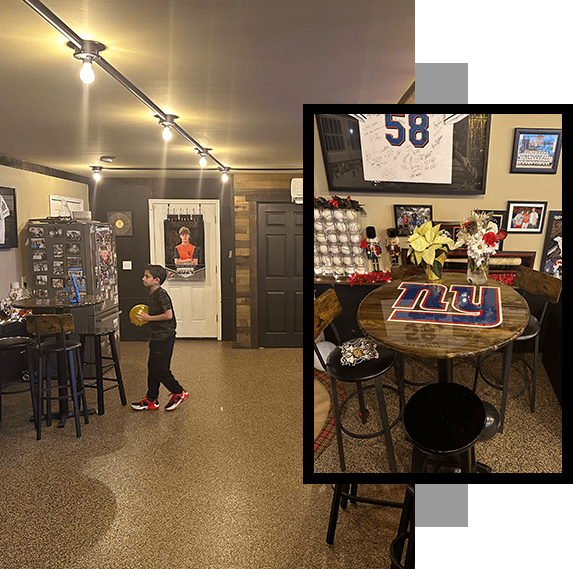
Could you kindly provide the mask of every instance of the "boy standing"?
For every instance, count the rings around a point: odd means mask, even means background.
[[[160,384],[163,383],[172,394],[164,410],[170,411],[179,406],[189,395],[179,384],[171,372],[170,365],[175,338],[176,321],[171,300],[167,292],[160,286],[165,281],[167,274],[165,269],[159,265],[148,265],[143,277],[143,283],[150,291],[148,302],[148,314],[140,313],[137,318],[141,321],[149,321],[152,333],[149,345],[148,374],[148,390],[146,396],[139,402],[130,403],[134,410],[155,410],[159,408],[158,397]]]

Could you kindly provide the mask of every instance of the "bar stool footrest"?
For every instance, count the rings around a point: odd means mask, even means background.
[[[374,433],[368,434],[361,434],[350,431],[343,425],[341,420],[341,427],[342,431],[353,438],[366,439],[373,438],[384,434],[385,433],[384,429]],[[343,410],[348,401],[353,397],[369,389],[375,389],[375,385],[368,385],[351,393],[344,401],[340,408],[340,414]],[[402,419],[404,410],[400,399],[400,411],[398,416],[389,426],[390,430]],[[399,398],[400,398],[400,393],[398,388],[390,385],[382,384],[383,388],[384,388],[397,393]]]
[[[503,356],[504,352],[494,352],[483,357],[480,362],[480,367],[478,368],[478,372],[481,379],[491,387],[499,391],[503,391],[503,383],[497,383],[486,377],[482,370],[482,364],[489,358],[497,356]],[[507,389],[508,393],[521,392],[528,388],[532,383],[534,378],[533,375],[533,366],[523,358],[517,358],[514,356],[512,359],[512,368],[514,362],[518,359],[526,365],[531,374],[531,378],[527,382],[520,386]]]

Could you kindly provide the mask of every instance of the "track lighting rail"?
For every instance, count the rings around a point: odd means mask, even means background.
[[[90,52],[96,54],[88,60],[97,63],[100,67],[115,79],[151,110],[162,121],[166,121],[170,117],[178,117],[166,113],[130,81],[101,56],[94,46],[98,43],[88,40],[84,40],[43,4],[38,0],[22,0],[69,40],[73,47],[77,49],[76,54],[84,51],[89,41],[91,46]],[[201,154],[215,163],[224,176],[231,168],[226,166],[212,155],[209,148],[204,147],[181,127],[173,121],[169,128],[176,131],[196,148]]]
[[[54,27],[63,35],[69,39],[80,51],[83,47],[83,40],[70,28],[43,4],[37,0],[22,0],[27,4]]]

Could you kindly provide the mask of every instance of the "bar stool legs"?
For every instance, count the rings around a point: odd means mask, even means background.
[[[405,506],[400,502],[394,502],[383,500],[373,499],[357,495],[358,484],[334,484],[334,494],[331,509],[326,541],[329,545],[333,543],[338,519],[339,507],[345,509],[349,500],[354,504],[358,502],[390,507],[397,508],[402,508]]]
[[[381,375],[374,377],[374,384],[361,389],[375,389],[376,393],[383,430],[378,432],[367,435],[359,435],[351,432],[342,426],[341,411],[351,397],[358,396],[360,408],[360,415],[362,423],[366,423],[368,412],[364,407],[364,403],[362,391],[360,391],[361,382],[357,382],[358,390],[348,396],[343,404],[339,408],[339,403],[337,389],[337,379],[330,374],[332,399],[335,418],[335,424],[340,466],[342,471],[345,472],[346,468],[342,437],[342,431],[352,437],[364,439],[371,438],[384,434],[390,467],[391,472],[397,473],[397,466],[391,433],[391,429],[396,425],[403,415],[404,404],[403,385],[403,370],[401,380],[397,378],[398,389],[392,386],[383,384]],[[385,388],[398,393],[400,400],[400,413],[391,425],[389,421],[384,392]]]
[[[391,569],[413,569],[415,566],[415,556],[414,552],[415,548],[415,514],[414,485],[408,484],[400,523],[397,536],[392,543],[390,550]],[[406,539],[408,544],[403,566],[402,563],[403,552]]]
[[[33,347],[35,342],[32,338],[26,337],[6,337],[0,339],[0,422],[2,411],[2,394],[15,394],[30,391],[31,395],[31,399],[34,416],[34,420],[36,420],[36,399],[34,396],[35,375],[34,356],[35,358]],[[29,383],[18,381],[13,382],[4,376],[7,368],[5,365],[7,358],[4,358],[4,364],[2,361],[2,356],[4,352],[10,352],[10,358],[20,357],[18,356],[26,350],[26,354],[28,369]],[[11,390],[4,392],[4,388],[14,384],[20,384],[21,389],[15,390]]]
[[[333,544],[336,528],[338,517],[339,509],[341,505],[342,493],[343,491],[348,492],[349,484],[335,484],[334,496],[333,499],[331,509],[329,524],[326,541],[329,544]],[[346,507],[346,498],[345,503],[343,507]]]
[[[397,467],[392,437],[388,417],[384,394],[384,391],[381,377],[377,376],[374,380],[377,397],[381,414],[382,423],[384,430],[388,455],[391,471],[393,473],[397,473]]]
[[[68,399],[72,401],[77,438],[81,436],[80,417],[80,401],[83,408],[84,423],[89,424],[88,410],[82,373],[82,363],[80,355],[80,343],[55,352],[45,352],[39,356],[38,369],[38,376],[34,388],[37,399],[35,409],[35,419],[37,431],[37,440],[41,440],[41,425],[43,400],[46,401],[46,425],[51,427],[52,409],[52,399],[56,399],[61,402]],[[55,356],[57,363],[58,382],[52,386],[51,370],[48,359],[51,354]],[[60,426],[63,426],[64,417],[63,408],[60,402]],[[51,396],[54,390],[58,390],[58,396]]]
[[[91,383],[86,383],[86,387],[97,388],[98,412],[99,415],[103,415],[105,411],[104,402],[104,392],[113,389],[118,388],[122,405],[127,405],[123,382],[119,362],[119,358],[115,338],[115,332],[109,331],[110,332],[88,333],[80,334],[80,338],[82,345],[82,356],[84,361],[84,365],[93,365],[95,368],[95,377],[85,377],[84,381],[91,381]],[[84,356],[87,345],[87,338],[93,339],[94,361],[86,361]],[[102,337],[107,337],[109,341],[112,357],[103,356],[101,346]],[[113,378],[105,377],[105,373],[113,368],[117,377]],[[112,382],[112,386],[104,387],[104,381],[108,382]],[[112,363],[104,365],[102,360],[111,360]]]
[[[77,350],[75,351],[69,350],[68,354],[71,394],[72,392],[73,408],[77,437],[81,436],[79,404],[79,399],[81,398],[84,414],[84,420],[87,425],[89,422],[86,397],[82,373],[82,364]]]

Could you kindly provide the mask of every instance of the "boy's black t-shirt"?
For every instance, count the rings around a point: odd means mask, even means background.
[[[148,311],[150,315],[157,315],[165,313],[168,310],[172,310],[173,316],[171,320],[150,321],[151,331],[151,340],[165,340],[175,336],[176,320],[171,300],[168,294],[163,288],[159,287],[155,291],[150,293],[148,303]]]

